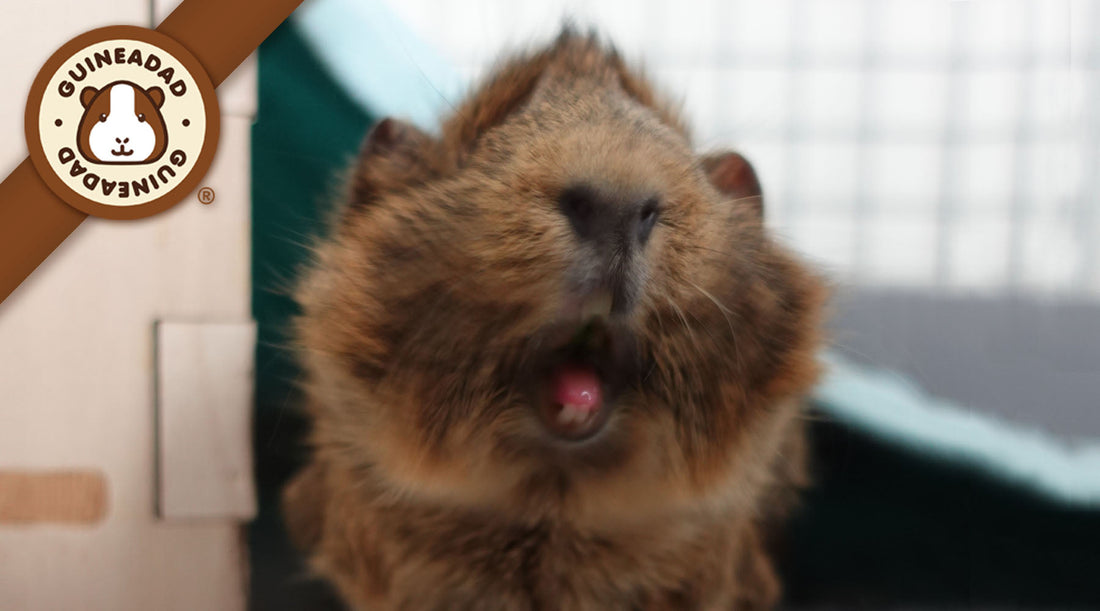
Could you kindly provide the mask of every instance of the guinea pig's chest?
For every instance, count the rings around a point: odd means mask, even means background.
[[[601,609],[704,609],[719,601],[727,602],[732,594],[721,584],[731,581],[735,570],[734,537],[730,530],[717,524],[654,523],[615,531],[585,531],[565,523],[544,522],[528,525],[507,524],[496,520],[466,516],[450,520],[419,521],[391,530],[404,564],[422,566],[434,584],[479,584],[469,592],[471,608],[479,608],[477,600],[510,601],[505,608],[578,610]],[[464,608],[453,596],[464,587],[440,587],[439,594],[449,596],[449,604]],[[409,577],[423,583],[424,574],[414,570]]]

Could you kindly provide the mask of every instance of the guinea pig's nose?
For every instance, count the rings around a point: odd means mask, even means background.
[[[651,233],[659,215],[659,199],[655,196],[608,196],[588,184],[567,187],[559,196],[559,205],[563,214],[569,221],[575,233],[582,239],[597,241],[614,240],[627,249],[634,244],[645,245]]]

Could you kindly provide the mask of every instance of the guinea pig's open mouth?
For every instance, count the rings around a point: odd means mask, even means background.
[[[576,441],[587,439],[597,434],[607,422],[615,396],[629,379],[629,372],[632,371],[628,337],[623,333],[616,333],[603,320],[595,320],[581,326],[567,344],[552,354],[544,376],[542,397],[539,402],[539,415],[546,429],[554,435],[565,440]]]

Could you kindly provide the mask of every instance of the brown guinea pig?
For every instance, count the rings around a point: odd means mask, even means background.
[[[823,287],[817,278],[765,232],[759,185],[751,166],[735,152],[701,156],[693,152],[683,122],[619,56],[596,38],[565,31],[550,47],[508,61],[463,103],[436,138],[391,118],[373,128],[352,171],[345,207],[300,286],[297,331],[312,429],[312,460],[284,492],[284,511],[289,529],[318,574],[332,581],[355,609],[766,609],[774,605],[780,589],[764,547],[764,529],[779,516],[802,477],[800,398],[814,381]]]

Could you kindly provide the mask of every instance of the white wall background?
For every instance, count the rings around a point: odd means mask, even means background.
[[[683,101],[701,147],[735,146],[754,160],[764,180],[770,222],[779,234],[845,282],[999,294],[1018,292],[1100,297],[1100,156],[1100,4],[1091,0],[658,0],[539,0],[390,0],[391,7],[470,79],[482,75],[502,50],[548,39],[566,15],[607,32],[627,56],[643,62],[659,84]]]

